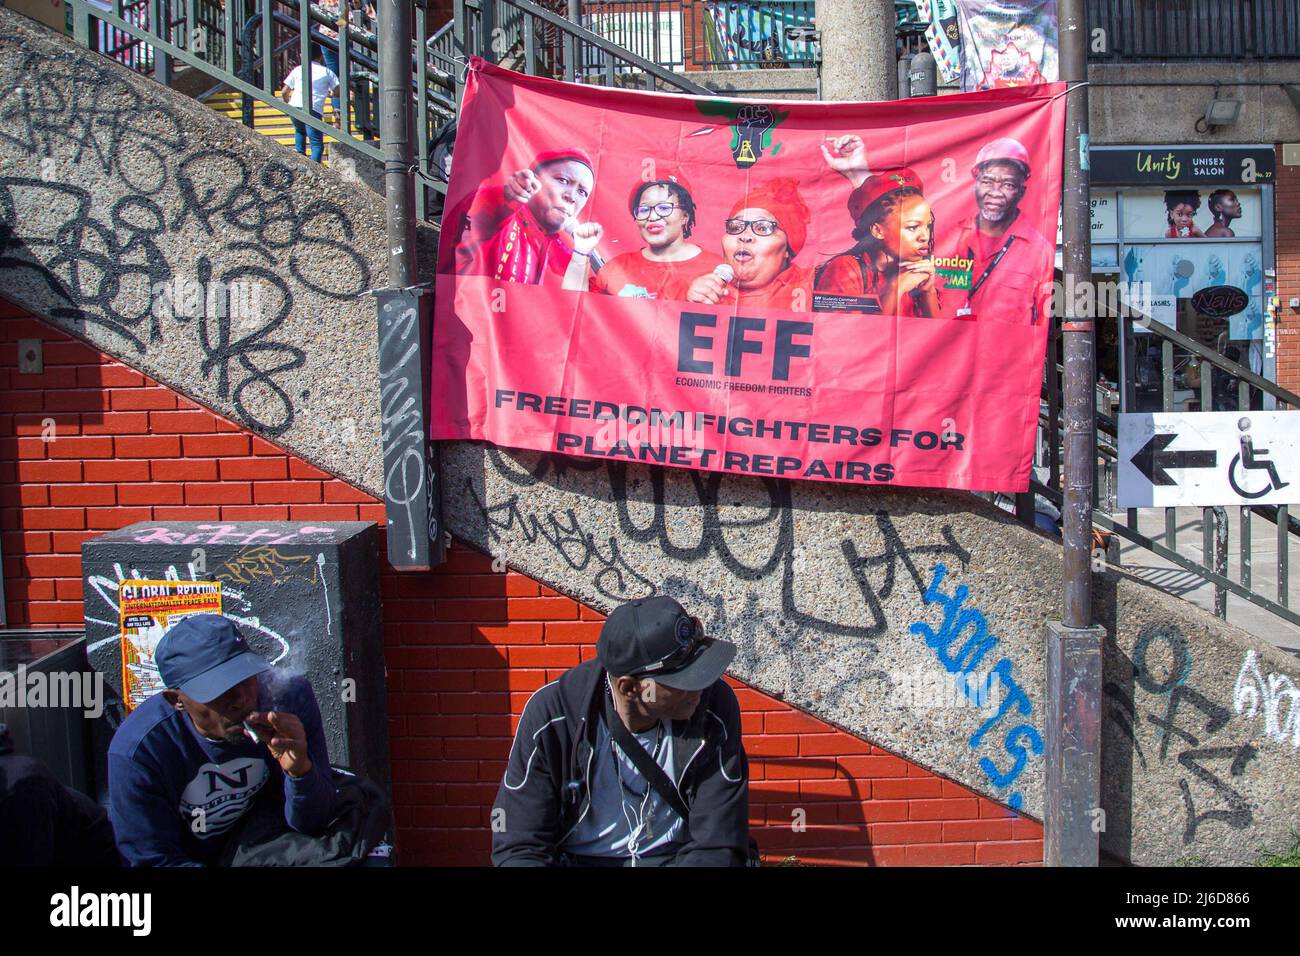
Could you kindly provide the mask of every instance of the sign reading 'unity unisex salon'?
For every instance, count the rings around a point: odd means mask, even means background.
[[[441,241],[433,347],[431,439],[481,439],[505,446],[755,475],[851,482],[1010,491],[1027,487],[1048,323],[1062,160],[1064,86],[1052,84],[892,103],[763,102],[622,91],[524,76],[475,60],[468,79]]]

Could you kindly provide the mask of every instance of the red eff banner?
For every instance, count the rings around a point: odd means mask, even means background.
[[[1050,302],[1062,159],[1063,83],[878,104],[766,102],[622,91],[519,75],[476,60],[469,73],[440,245],[432,369],[432,439],[481,439],[506,446],[747,474],[914,486],[1013,491],[1026,489],[1036,425]]]

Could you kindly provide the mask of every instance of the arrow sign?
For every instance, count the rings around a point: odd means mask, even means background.
[[[1217,452],[1213,450],[1183,450],[1171,452],[1164,450],[1179,437],[1177,433],[1155,434],[1130,461],[1153,485],[1169,486],[1178,484],[1164,469],[1213,468],[1217,463]]]

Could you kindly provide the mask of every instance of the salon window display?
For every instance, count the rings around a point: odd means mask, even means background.
[[[1123,230],[1126,241],[1153,239],[1259,239],[1262,232],[1261,192],[1257,187],[1229,187],[1202,188],[1178,187],[1166,190],[1132,189],[1123,191],[1122,208]]]
[[[1262,198],[1259,188],[1245,187],[1209,189],[1127,190],[1120,195],[1125,246],[1120,259],[1120,273],[1125,282],[1149,282],[1154,295],[1189,299],[1202,289],[1218,287],[1237,288],[1246,295],[1246,307],[1227,318],[1230,340],[1262,339],[1264,322],[1265,262],[1262,240]]]

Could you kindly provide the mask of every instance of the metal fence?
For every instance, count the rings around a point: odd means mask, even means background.
[[[1091,61],[1238,60],[1300,60],[1300,3],[1295,0],[1088,0],[1087,7],[1092,42],[1090,56]]]
[[[1292,537],[1300,537],[1300,525],[1285,506],[1240,507],[1233,523],[1225,507],[1201,508],[1199,560],[1189,555],[1187,534],[1180,536],[1177,508],[1126,509],[1118,521],[1106,512],[1115,510],[1114,500],[1106,495],[1113,486],[1117,463],[1118,425],[1116,418],[1099,407],[1094,495],[1094,525],[1150,552],[1189,575],[1192,580],[1214,586],[1214,612],[1226,619],[1229,593],[1299,626],[1300,614],[1289,605],[1289,551]],[[1147,338],[1159,351],[1160,411],[1175,411],[1175,391],[1186,383],[1186,370],[1195,362],[1200,410],[1216,409],[1216,378],[1220,385],[1218,407],[1223,409],[1225,394],[1222,384],[1236,382],[1229,410],[1262,408],[1268,395],[1279,410],[1300,408],[1300,398],[1178,331],[1152,319]],[[1064,371],[1055,361],[1057,332],[1049,340],[1042,414],[1045,480],[1031,481],[1031,490],[1057,505],[1061,505],[1062,456],[1061,389]],[[1119,347],[1125,351],[1127,374],[1125,408],[1136,409],[1135,339],[1130,318],[1116,319],[1125,325]],[[1255,565],[1254,528],[1276,537],[1276,569],[1270,576]],[[1032,510],[1023,499],[1018,503],[1023,517],[1032,522]],[[1230,540],[1230,523],[1238,528],[1235,541]]]
[[[811,44],[788,39],[785,28],[812,24],[814,16],[814,0],[586,0],[580,6],[580,26],[644,59],[670,69],[755,69],[813,65],[814,51]],[[558,14],[572,13],[565,3],[542,4]],[[587,70],[599,64],[585,64]]]

